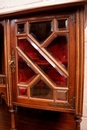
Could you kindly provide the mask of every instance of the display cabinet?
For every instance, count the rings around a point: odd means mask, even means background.
[[[7,92],[7,97],[6,99],[7,103],[10,108],[11,116],[11,130],[16,130],[15,125],[14,110],[15,106],[19,106],[37,109],[44,110],[73,114],[73,118],[76,122],[75,130],[80,130],[80,125],[82,113],[83,92],[84,62],[84,5],[85,1],[75,4],[69,4],[52,6],[30,10],[22,11],[7,15],[1,17],[1,19],[6,18],[4,22],[4,34],[2,33],[1,45],[0,58],[2,62],[0,69],[1,75],[0,74],[1,84],[0,89],[2,94],[6,96]],[[4,87],[6,92],[4,94]],[[3,25],[0,24],[2,29]],[[7,45],[4,45],[6,41]],[[5,68],[3,71],[3,67]],[[4,82],[6,85],[4,86]],[[2,40],[5,39],[5,41]],[[72,130],[74,129],[69,129]]]
[[[0,105],[2,103],[2,99],[4,99],[7,103],[8,105],[8,99],[7,95],[8,89],[8,84],[6,76],[7,78],[7,54],[6,49],[7,47],[6,42],[6,38],[5,25],[5,21],[3,20],[4,21],[0,21]]]

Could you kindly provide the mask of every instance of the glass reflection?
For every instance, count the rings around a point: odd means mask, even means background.
[[[21,24],[18,24],[17,27],[17,32],[18,34],[25,33],[26,32],[26,28],[25,23]]]
[[[65,90],[57,90],[56,92],[56,96],[57,100],[67,101],[67,91]]]
[[[68,63],[67,65],[68,61],[68,38],[65,34],[65,36],[57,36],[46,48],[47,51],[59,62],[62,66],[62,67],[66,68],[67,71],[68,67]]]
[[[24,59],[23,61],[23,59],[19,54],[18,57],[18,82],[25,82],[25,83],[29,82],[33,77],[34,79],[35,74],[36,75],[34,71],[30,68],[29,64],[26,63]]]
[[[31,87],[30,90],[30,96],[36,98],[48,99],[52,99],[53,97],[53,92],[52,88],[48,87],[41,79],[39,82],[34,85],[36,86]]]
[[[64,20],[60,20],[56,21],[58,22],[58,28],[57,26],[58,30],[64,29],[68,29],[68,20],[66,19],[62,19]]]
[[[40,44],[45,41],[48,36],[52,33],[53,29],[53,23],[50,21],[46,21],[42,22],[37,22],[31,23],[29,24],[30,28],[30,32],[29,32]]]
[[[27,88],[23,87],[19,87],[19,96],[27,96]]]
[[[47,60],[33,47],[28,40],[24,39],[18,39],[18,46],[22,49],[20,50],[24,50],[23,51],[35,64],[41,68],[41,70],[43,70],[44,71],[46,76],[53,81],[56,86],[67,86],[67,78],[66,78],[60,74],[59,73],[48,61],[49,60]]]

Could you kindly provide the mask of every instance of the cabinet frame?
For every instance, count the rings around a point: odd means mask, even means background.
[[[73,25],[76,21],[76,46],[75,44],[76,50],[75,49],[76,53],[76,69],[75,78],[76,76],[75,84],[76,88],[75,93],[75,111],[70,110],[70,111],[65,110],[62,112],[67,112],[74,113],[74,115],[76,122],[76,130],[80,130],[80,125],[82,114],[83,108],[82,106],[83,102],[83,98],[84,74],[84,13],[83,2],[81,5],[76,7],[75,4],[73,7],[72,5],[72,10],[74,6],[75,8],[76,16],[73,21]],[[52,6],[50,7],[44,7],[44,11],[46,12],[43,12],[43,7],[42,9],[40,8],[37,9],[36,13],[35,13],[35,9],[22,11],[11,14],[7,14],[3,16],[0,16],[0,18],[1,20],[6,19],[5,22],[5,31],[6,29],[5,37],[5,41],[7,44],[5,50],[5,56],[6,64],[5,62],[6,68],[6,75],[8,79],[6,92],[8,96],[7,97],[8,101],[7,103],[10,108],[11,115],[11,130],[15,130],[15,126],[14,111],[13,107],[15,106],[19,106],[30,107],[27,105],[22,103],[21,104],[19,99],[19,102],[15,102],[13,101],[12,88],[12,78],[11,65],[10,67],[11,61],[11,50],[10,33],[11,33],[10,28],[12,19],[25,17],[25,15],[30,15],[30,17],[35,14],[37,16],[38,16],[38,10],[40,14],[41,11],[43,15],[43,17],[45,13],[50,14],[49,12],[53,9],[55,14],[55,10],[57,10],[58,6]],[[61,11],[62,8],[64,12],[66,10],[66,6],[61,6],[63,7],[59,7],[58,11]],[[71,11],[70,6],[66,12]],[[49,108],[46,108],[46,110],[49,110]],[[39,109],[45,109],[43,108],[45,107],[41,108]],[[35,108],[39,108],[37,107],[35,106]],[[59,111],[61,112],[60,108]],[[33,105],[29,106],[32,107],[32,106]],[[19,13],[19,17],[18,15]],[[7,53],[7,57],[6,55]],[[50,110],[52,110],[51,108]],[[72,20],[72,17],[71,18]]]

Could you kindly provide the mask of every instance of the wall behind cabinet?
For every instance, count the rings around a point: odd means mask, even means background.
[[[0,0],[0,15],[1,15],[6,12],[6,13],[8,12],[9,14],[9,12],[18,10],[37,7],[49,5],[58,4],[59,2],[59,4],[63,3],[72,2],[81,1],[79,0],[60,0],[62,1],[54,0]],[[87,130],[87,4],[85,7],[85,66],[84,73],[85,71],[84,80],[84,95],[83,110],[83,116],[81,126],[81,130]]]

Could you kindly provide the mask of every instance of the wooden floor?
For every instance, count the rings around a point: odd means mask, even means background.
[[[16,110],[15,116],[16,120],[16,126],[17,130],[75,130],[75,122],[73,118],[73,115],[71,114],[63,113],[63,114],[61,113],[48,111],[44,111],[40,110],[32,109],[17,107]],[[1,105],[0,106],[0,130],[10,130],[10,116],[9,109],[5,103]]]

